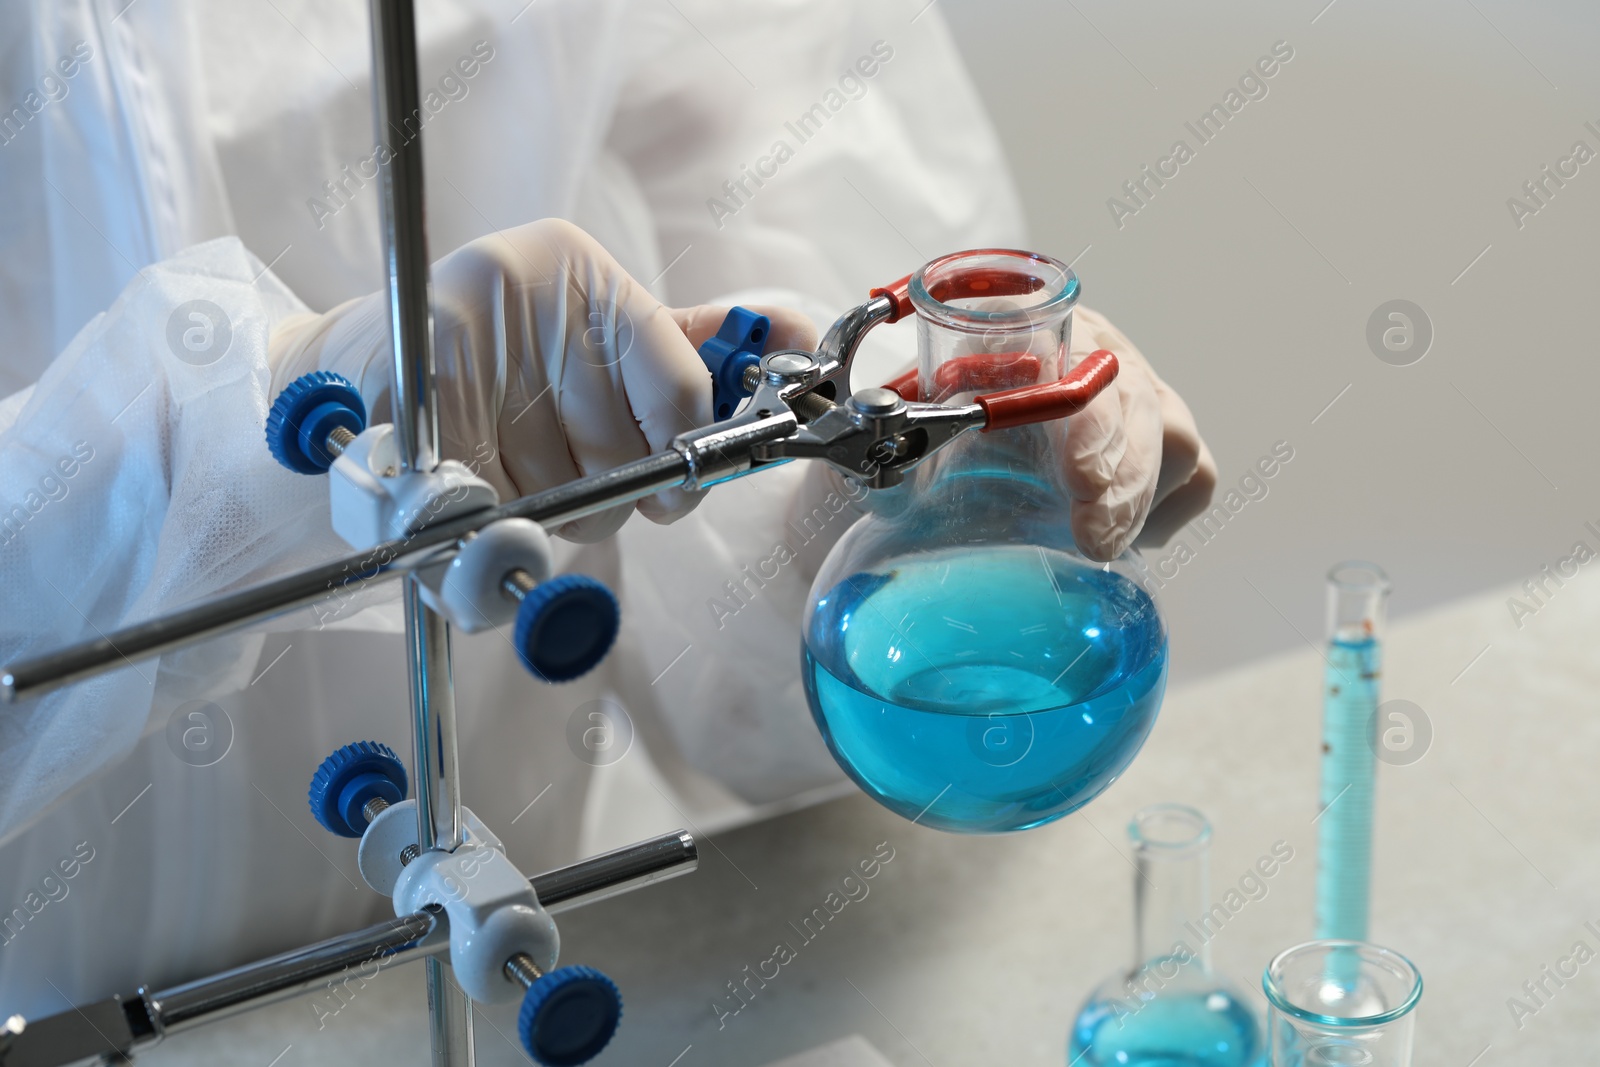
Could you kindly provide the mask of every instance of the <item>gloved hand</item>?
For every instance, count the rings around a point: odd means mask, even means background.
[[[1073,364],[1097,349],[1109,349],[1121,364],[1118,378],[1068,423],[1062,452],[1066,459],[1065,480],[1072,497],[1072,532],[1080,549],[1095,560],[1112,561],[1134,542],[1158,546],[1207,507],[1217,482],[1217,468],[1183,399],[1155,373],[1140,351],[1102,315],[1081,305],[1074,311],[1070,355]]]
[[[475,240],[437,261],[432,272],[441,458],[462,460],[509,500],[617,466],[667,447],[674,435],[712,423],[712,382],[695,349],[715,333],[727,309],[704,306],[670,310],[658,302],[581,229],[560,219],[546,219]],[[378,292],[318,315],[287,321],[270,338],[275,390],[312,369],[335,370],[355,383],[376,419],[388,419],[392,366],[386,293]],[[805,315],[787,308],[753,308],[772,319],[767,348],[814,348],[815,330]],[[555,532],[571,540],[597,541],[617,532],[633,508],[622,506],[566,524]],[[669,489],[636,505],[651,520],[668,523],[693,509],[699,495]]]

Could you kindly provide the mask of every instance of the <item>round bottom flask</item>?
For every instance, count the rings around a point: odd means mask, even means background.
[[[804,678],[812,712],[835,759],[868,794],[909,820],[948,831],[997,832],[1036,827],[1073,811],[1104,791],[1129,763],[1153,727],[1166,682],[1166,626],[1128,556],[1109,565],[1089,561],[1075,548],[1055,444],[1065,425],[1055,422],[967,435],[920,465],[903,486],[867,494],[868,515],[838,542],[818,573],[804,622]],[[1078,279],[1060,262],[1019,251],[964,252],[932,262],[912,277],[909,289],[919,328],[919,394],[923,399],[956,404],[988,390],[1056,380],[1063,373]]]

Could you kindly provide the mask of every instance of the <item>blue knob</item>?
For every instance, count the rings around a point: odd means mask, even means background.
[[[328,436],[338,426],[358,435],[366,426],[366,410],[359,392],[347,379],[333,372],[315,371],[296,379],[283,389],[271,407],[266,426],[267,443],[272,454],[282,465],[297,473],[318,474],[326,472],[336,457],[325,448]]]
[[[518,1019],[519,1035],[529,1056],[544,1067],[570,1067],[588,1062],[604,1048],[619,1026],[622,1010],[621,997],[617,986],[603,973],[585,966],[568,966],[541,977],[528,986]]]
[[[606,586],[594,578],[579,574],[567,574],[542,582],[524,595],[516,617],[513,640],[522,662],[533,675],[547,682],[566,682],[582,676],[603,660],[616,638],[620,624],[620,612],[616,599]]]
[[[729,311],[715,336],[703,343],[698,350],[700,357],[712,375],[714,387],[713,402],[715,420],[721,421],[731,417],[741,399],[750,395],[743,382],[746,370],[752,366],[758,366],[770,328],[770,319],[737,305]]]
[[[312,778],[309,790],[309,802],[313,815],[324,828],[340,836],[360,838],[369,824],[363,808],[373,797],[381,797],[391,805],[403,800],[409,792],[405,766],[388,746],[378,742],[357,741],[337,749],[320,764]]]

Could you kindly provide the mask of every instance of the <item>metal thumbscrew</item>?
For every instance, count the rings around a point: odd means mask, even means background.
[[[609,651],[619,631],[621,616],[616,598],[602,582],[583,574],[565,574],[540,582],[523,568],[513,568],[500,581],[501,592],[518,603],[512,642],[525,667],[540,680],[555,683],[575,680],[596,666]]]
[[[308,797],[313,816],[326,829],[340,836],[359,839],[381,812],[405,798],[408,792],[408,781],[404,765],[391,748],[379,742],[357,741],[338,748],[320,764],[311,780]],[[417,858],[421,851],[417,843],[410,843],[400,853],[402,865],[408,864]]]
[[[814,421],[833,409],[835,405],[820,394],[807,392],[794,397],[790,402],[792,409],[807,422]],[[762,381],[762,369],[758,366],[751,366],[745,370],[742,381],[746,393],[753,393]],[[773,368],[781,372],[800,372],[809,368],[810,364],[801,365],[798,361],[785,361],[786,354],[772,357]]]
[[[518,1029],[528,1055],[546,1067],[575,1067],[590,1060],[606,1046],[620,1024],[621,996],[615,984],[601,972],[585,966],[566,966],[545,974],[531,955],[519,951],[503,963],[503,973],[525,990]],[[408,784],[403,764],[388,746],[372,741],[358,741],[341,747],[324,760],[313,776],[309,791],[310,807],[318,822],[331,832],[346,837],[361,838],[376,817],[406,796]],[[422,854],[417,843],[410,843],[399,854],[403,866],[417,859]],[[519,591],[528,599],[556,582],[548,582]]]
[[[545,974],[527,953],[517,953],[507,960],[503,969],[506,976],[526,989],[518,1021],[519,1036],[529,1057],[546,1067],[571,1067],[588,1062],[608,1044],[619,1026],[622,1010],[621,996],[614,982],[601,972],[587,966],[567,966]]]
[[[565,575],[541,583],[527,570],[515,567],[499,579],[502,592],[519,604],[514,643],[526,669],[545,682],[565,682],[581,676],[599,663],[612,646],[621,622],[615,597],[599,581],[580,575]],[[272,455],[287,469],[309,475],[326,473],[367,427],[367,414],[359,392],[350,381],[329,371],[314,371],[288,384],[274,401],[267,421],[266,436]],[[361,819],[360,806],[349,811],[348,818]],[[387,469],[383,476],[392,477],[396,472]]]
[[[329,434],[325,441],[325,448],[336,457],[342,456],[346,448],[355,441],[357,435],[343,426],[336,426]]]
[[[390,803],[381,796],[374,796],[363,805],[362,812],[367,821],[368,826],[375,821],[378,815],[389,807]],[[420,857],[421,851],[417,843],[410,843],[400,853],[400,860],[403,867]]]
[[[311,475],[325,473],[367,426],[367,412],[359,392],[349,380],[332,372],[316,371],[305,375],[286,386],[274,401],[267,419],[266,436],[270,451],[280,464],[294,472]]]

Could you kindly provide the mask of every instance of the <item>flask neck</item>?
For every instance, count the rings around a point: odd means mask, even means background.
[[[919,393],[923,400],[949,404],[967,403],[979,395],[1059,380],[1067,369],[1072,313],[1078,294],[1078,281],[1066,264],[1037,254],[998,249],[954,253],[927,264],[910,279],[908,292],[917,315]],[[1030,426],[966,436],[926,465],[922,486],[943,475],[991,472],[1053,482],[1051,436],[1042,427]]]
[[[909,299],[916,312],[919,346],[919,388],[922,399],[943,404],[985,393],[1056,380],[1063,375],[1070,337],[1071,315],[1079,293],[1078,280],[1066,264],[1042,255],[1003,249],[987,249],[955,253],[930,262],[912,276],[908,284]]]
[[[1210,938],[1216,933],[1214,920],[1208,915],[1210,827],[1204,816],[1194,809],[1166,803],[1140,810],[1129,825],[1136,871],[1134,880],[1135,950],[1132,970],[1136,972],[1152,969],[1165,979],[1175,978],[1178,969],[1197,975],[1211,974]]]

